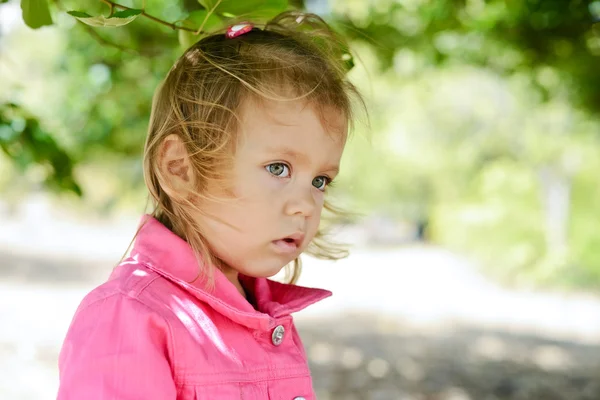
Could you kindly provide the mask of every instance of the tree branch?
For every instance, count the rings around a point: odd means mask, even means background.
[[[195,35],[199,35],[202,31],[203,28],[207,21],[209,16],[213,13],[216,8],[221,2],[223,0],[217,0],[217,1],[211,9],[206,15],[202,23],[198,29],[195,33]]]
[[[141,15],[147,18],[165,26],[169,27],[174,30],[183,30],[195,33],[196,34],[198,30],[182,26],[178,26],[174,23],[167,22],[151,15],[142,10]],[[124,10],[131,10],[132,8],[119,4],[115,3],[110,0],[100,0],[110,6],[111,10],[115,7]]]
[[[101,1],[105,2],[110,8],[109,17],[111,17],[113,15],[114,11],[114,5],[109,2],[107,2],[103,0]]]

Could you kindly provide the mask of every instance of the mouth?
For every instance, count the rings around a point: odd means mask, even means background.
[[[303,242],[304,238],[304,233],[295,233],[286,237],[273,241],[276,247],[281,251],[287,253],[292,252],[296,252],[301,246]]]

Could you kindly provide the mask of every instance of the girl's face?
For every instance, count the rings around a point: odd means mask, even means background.
[[[218,197],[226,197],[228,201],[212,201],[204,199],[199,202],[200,209],[211,217],[199,216],[207,240],[214,254],[225,263],[223,267],[226,275],[235,275],[239,272],[249,276],[266,277],[274,275],[306,249],[318,230],[327,185],[337,175],[346,137],[346,121],[340,113],[329,112],[326,128],[313,108],[299,101],[284,102],[266,102],[262,106],[248,101],[241,111],[241,126],[233,164],[232,181],[228,188],[208,187],[208,192]]]

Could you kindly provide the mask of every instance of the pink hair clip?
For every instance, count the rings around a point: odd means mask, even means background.
[[[251,31],[253,29],[254,25],[252,23],[246,22],[230,26],[227,30],[225,34],[227,38],[231,39],[239,36]]]

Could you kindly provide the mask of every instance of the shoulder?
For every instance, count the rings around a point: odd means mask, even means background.
[[[124,310],[129,310],[144,313],[153,313],[161,315],[165,313],[164,298],[168,298],[177,288],[158,273],[137,262],[124,262],[115,268],[109,280],[92,289],[82,300],[77,308],[76,315],[93,311],[108,307],[113,307],[117,305]]]
[[[148,296],[147,292],[160,277],[151,271],[147,271],[142,267],[125,270],[119,266],[108,281],[91,290],[80,303],[73,317],[65,338],[62,357],[68,354],[70,348],[87,348],[91,351],[101,351],[105,348],[110,348],[116,342],[136,343],[136,346],[149,346],[159,348],[170,348],[172,340],[172,319],[162,306],[160,301],[153,301],[153,296]]]
[[[130,398],[174,398],[175,389],[172,377],[172,363],[174,358],[171,324],[165,314],[151,302],[145,301],[141,295],[158,278],[138,272],[137,276],[120,275],[97,287],[85,296],[78,308],[69,327],[59,355],[60,388],[59,398],[91,398]]]
[[[188,290],[141,263],[133,260],[127,260],[115,268],[109,280],[90,291],[82,300],[76,312],[72,323],[81,322],[88,319],[97,319],[101,316],[109,316],[112,326],[116,328],[131,329],[134,321],[143,322],[154,321],[153,325],[163,326],[170,331],[180,332],[182,328],[189,328],[189,324],[182,324],[182,308],[189,314],[192,310],[195,318],[205,320],[212,317],[212,310],[207,305],[195,298]]]

